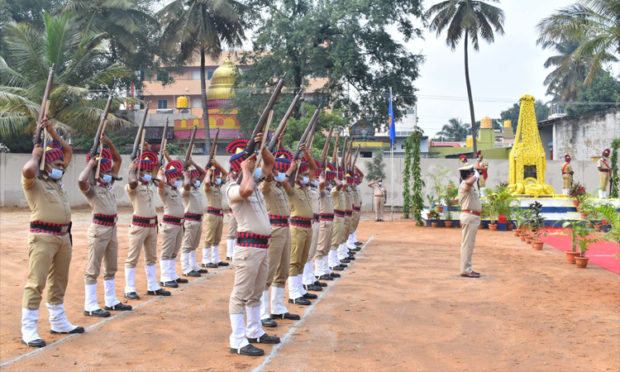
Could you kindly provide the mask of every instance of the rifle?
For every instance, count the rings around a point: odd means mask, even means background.
[[[208,169],[211,165],[214,159],[217,147],[217,142],[219,138],[219,134],[220,130],[221,129],[217,128],[215,136],[212,142],[210,147],[210,151],[206,167]],[[209,182],[213,182],[213,173],[212,171]]]
[[[347,152],[346,162],[345,165],[349,167],[347,170],[350,171],[351,151],[352,153],[353,140],[354,139],[350,138],[349,146]]]
[[[262,138],[263,138],[257,158],[256,163],[256,167],[258,167],[262,165],[262,151],[266,146],[266,140],[268,133],[273,117],[273,109],[269,114],[267,121],[267,123],[264,127],[263,134]]]
[[[349,140],[345,139],[343,146],[342,154],[340,162],[340,166],[345,174],[346,172],[346,159],[347,141]]]
[[[267,105],[261,115],[254,129],[247,145],[244,151],[248,154],[248,156],[254,153],[256,145],[254,139],[259,133],[263,132],[269,113],[273,108],[278,97],[284,85],[286,73],[280,79],[277,84],[269,100]],[[263,138],[263,141],[266,141],[266,138]]]
[[[332,164],[336,167],[337,167],[338,161],[338,147],[340,135],[340,134],[339,130],[336,135],[336,137],[333,151],[332,158]]]
[[[301,154],[301,145],[306,143],[309,138],[312,134],[316,125],[321,108],[317,107],[313,115],[300,140],[296,151],[294,155],[294,160],[299,159]]]
[[[42,126],[41,125],[43,120],[48,116],[49,106],[49,97],[53,83],[54,77],[54,67],[53,63],[49,70],[48,78],[43,96],[38,118],[37,121],[37,126],[33,140],[34,145],[44,146],[47,138],[47,132],[48,131],[44,130],[43,137],[41,135]],[[42,156],[40,164],[40,170],[43,171],[45,166],[45,156]]]
[[[353,161],[350,165],[350,169],[355,173],[356,164],[360,151],[360,146],[359,144],[356,150],[355,157],[354,155]]]
[[[169,123],[169,120],[167,116],[166,121],[166,122],[164,127],[158,156],[158,162],[159,166],[162,166],[164,162],[164,152],[166,148],[167,142],[167,131]]]
[[[136,135],[134,142],[130,159],[132,160],[132,161],[136,159],[138,155],[138,151],[140,151],[140,155],[141,154],[143,150],[142,148],[142,144],[144,140],[142,133],[144,129],[145,124],[149,109],[148,104],[148,102],[145,107],[145,110],[144,115]],[[140,139],[142,139],[141,143]]]
[[[187,149],[185,158],[183,166],[187,168],[189,164],[189,160],[193,151],[194,142],[198,127],[194,125],[193,130],[191,136],[190,142]]]
[[[104,110],[101,115],[100,121],[95,137],[93,141],[93,145],[90,151],[90,158],[92,159],[93,157],[101,154],[103,148],[103,144],[101,142],[101,138],[105,131],[105,127],[107,123],[107,116],[109,113],[113,95],[110,94]],[[101,161],[101,156],[97,160],[97,166],[95,174],[95,180],[99,178]]]
[[[302,88],[294,98],[281,121],[278,126],[271,139],[267,148],[272,153],[277,152],[278,139],[285,130],[289,119],[292,114],[297,103],[301,97],[303,93],[303,89]]]
[[[326,167],[327,155],[329,150],[331,138],[333,133],[334,128],[333,125],[330,129],[324,145],[324,147],[321,156],[321,166],[324,171]]]

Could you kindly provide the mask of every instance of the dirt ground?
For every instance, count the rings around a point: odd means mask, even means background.
[[[166,298],[142,296],[140,301],[128,302],[138,308],[101,323],[102,319],[83,316],[83,274],[87,258],[86,231],[89,221],[89,210],[76,210],[74,214],[74,248],[70,279],[65,302],[70,322],[88,327],[86,334],[70,336],[49,335],[48,311],[42,303],[38,332],[49,344],[63,340],[5,366],[5,370],[127,370],[214,371],[262,369],[266,371],[312,371],[321,370],[350,371],[618,371],[620,367],[620,276],[595,266],[582,270],[566,262],[562,253],[550,247],[535,251],[507,232],[480,231],[473,259],[474,269],[484,274],[482,279],[458,278],[460,230],[417,227],[410,221],[378,222],[369,219],[361,222],[358,237],[363,241],[373,238],[339,280],[330,283],[313,307],[288,305],[289,311],[306,315],[300,322],[278,321],[278,328],[266,330],[283,338],[280,346],[264,346],[265,357],[251,358],[228,353],[228,301],[234,272],[229,268],[222,268],[179,288]],[[0,365],[33,351],[20,343],[21,297],[27,274],[26,246],[28,210],[1,209],[0,225]],[[128,211],[122,211],[119,226],[119,272],[117,276],[117,297],[121,299],[124,286],[123,262],[127,252]],[[144,295],[146,284],[141,262],[137,271],[138,294]],[[103,306],[102,289],[100,283],[99,296]],[[219,252],[225,255],[224,241]]]

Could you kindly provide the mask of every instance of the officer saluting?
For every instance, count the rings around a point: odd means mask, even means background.
[[[43,118],[41,125],[53,139],[44,149],[37,145],[33,148],[32,156],[22,169],[22,184],[25,196],[31,210],[30,229],[28,241],[29,273],[23,296],[22,311],[21,342],[31,347],[42,347],[47,344],[39,337],[36,326],[38,319],[38,311],[44,287],[47,293],[47,305],[52,333],[84,333],[84,328],[70,323],[66,316],[63,302],[67,284],[72,251],[71,231],[71,212],[68,199],[60,181],[71,159],[72,152],[69,146],[54,130],[47,120]],[[39,172],[41,157],[45,157],[45,165],[43,171]]]
[[[605,149],[602,154],[602,158],[597,161],[597,168],[599,172],[600,189],[599,190],[599,198],[607,198],[607,188],[609,187],[609,183],[611,171],[611,168],[608,162],[608,158],[610,154],[610,149]]]
[[[133,309],[130,305],[122,304],[115,296],[115,274],[117,270],[117,257],[118,245],[116,224],[117,220],[117,206],[115,196],[112,190],[114,178],[118,173],[122,160],[116,149],[108,137],[104,136],[102,140],[111,150],[103,149],[99,160],[87,156],[88,164],[79,176],[79,187],[92,208],[93,218],[87,232],[88,250],[88,265],[84,276],[85,284],[85,296],[84,315],[102,317],[107,317],[111,314],[107,310],[117,310],[124,311]],[[99,274],[102,260],[104,264],[104,290],[105,310],[100,309],[97,300],[97,278]],[[95,179],[97,166],[99,166],[99,178]]]

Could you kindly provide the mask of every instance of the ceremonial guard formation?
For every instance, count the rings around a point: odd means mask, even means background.
[[[232,261],[235,274],[229,305],[229,312],[232,331],[229,338],[230,352],[250,356],[264,355],[264,351],[254,345],[280,343],[280,338],[265,333],[262,327],[277,327],[276,320],[299,320],[301,316],[289,312],[285,303],[285,287],[288,282],[288,304],[308,305],[327,284],[323,282],[341,276],[333,271],[342,271],[360,249],[356,234],[361,208],[359,188],[363,175],[354,165],[359,154],[352,156],[352,143],[345,143],[339,160],[337,135],[331,162],[326,161],[334,128],[331,128],[320,159],[313,158],[310,149],[320,112],[317,108],[294,153],[282,147],[282,137],[291,113],[301,97],[301,91],[295,98],[268,144],[266,118],[283,84],[282,79],[250,140],[238,139],[229,144],[226,151],[231,154],[229,172],[214,159],[217,135],[211,145],[211,153],[204,169],[190,158],[197,128],[193,131],[184,161],[173,159],[166,151],[166,122],[158,155],[144,139],[146,113],[136,135],[125,190],[133,207],[125,269],[124,297],[128,300],[140,300],[136,283],[136,268],[143,248],[147,295],[170,296],[171,292],[161,287],[176,288],[189,281],[177,274],[177,258],[180,250],[181,276],[197,279],[209,269],[227,266],[219,257],[219,245],[223,234],[224,196],[229,204],[226,257]],[[22,342],[32,347],[46,346],[37,331],[38,309],[45,287],[52,333],[83,333],[85,328],[71,324],[66,317],[63,303],[71,256],[71,210],[61,182],[63,174],[71,159],[71,149],[44,118],[38,121],[37,141],[30,160],[24,165],[22,180],[25,195],[32,211],[29,239],[29,277],[24,291],[22,315]],[[79,176],[79,187],[92,209],[92,219],[87,232],[88,262],[84,276],[84,316],[109,317],[112,311],[132,311],[132,306],[117,299],[115,281],[118,260],[117,203],[113,189],[122,161],[117,149],[104,132],[111,96],[101,119],[86,166]],[[97,296],[97,281],[103,264],[104,307],[100,308]],[[198,264],[196,252],[203,234],[205,229],[202,265]],[[155,206],[155,191],[163,203],[163,217],[158,218]],[[156,280],[158,234],[161,234],[161,250],[159,255],[160,281]]]

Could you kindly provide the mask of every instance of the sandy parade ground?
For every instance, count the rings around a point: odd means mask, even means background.
[[[27,239],[28,209],[0,209],[0,362],[4,369],[21,371],[114,370],[222,371],[233,370],[300,371],[620,371],[620,276],[595,265],[580,270],[567,263],[562,252],[547,245],[542,251],[535,251],[508,232],[479,231],[473,262],[475,270],[484,274],[480,280],[458,277],[460,229],[418,227],[411,221],[375,222],[369,214],[360,224],[358,238],[368,243],[339,279],[328,284],[310,307],[287,304],[289,311],[304,315],[300,321],[278,321],[278,327],[266,331],[281,337],[283,342],[278,346],[264,345],[265,357],[253,358],[229,354],[229,332],[228,303],[234,271],[229,267],[212,270],[206,275],[172,291],[172,297],[147,297],[142,253],[136,272],[139,301],[127,302],[136,307],[133,312],[115,313],[109,319],[82,316],[84,297],[84,273],[87,255],[86,230],[90,221],[90,210],[73,210],[73,257],[65,303],[69,320],[88,329],[83,335],[50,335],[47,309],[43,302],[39,314],[38,332],[49,345],[42,349],[30,349],[20,343],[21,298],[27,274]],[[124,286],[123,264],[128,248],[129,209],[119,212],[119,271],[117,275],[117,297],[121,300]],[[103,307],[103,291],[100,276],[99,303]],[[219,253],[226,254],[224,240]]]

